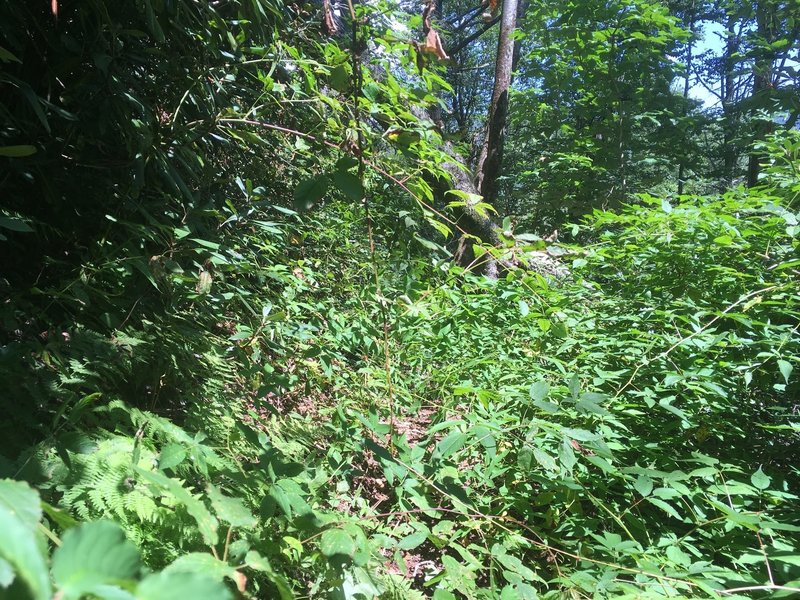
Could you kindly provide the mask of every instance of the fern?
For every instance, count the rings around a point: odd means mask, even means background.
[[[159,510],[148,490],[137,488],[132,461],[137,446],[131,437],[115,436],[98,442],[93,454],[73,454],[71,460],[72,464],[66,479],[57,489],[63,491],[62,502],[65,507],[73,509],[83,519],[114,518],[127,526],[139,522],[155,522],[159,516]],[[139,457],[137,467],[152,468],[155,464],[155,455],[150,449],[138,447]]]

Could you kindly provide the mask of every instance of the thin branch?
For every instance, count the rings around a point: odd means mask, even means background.
[[[447,23],[450,27],[453,27],[453,32],[461,31],[471,24],[488,4],[488,2],[483,2],[478,6],[470,10],[459,17]]]
[[[304,132],[262,121],[242,118],[221,118],[216,121],[220,123],[243,124],[257,126],[288,134],[295,135],[313,141],[319,142],[325,145],[341,152],[346,152],[338,145],[329,141]],[[468,235],[466,231],[457,224],[457,222],[448,217],[423,200],[420,196],[412,191],[404,182],[392,175],[384,169],[377,165],[365,160],[365,165],[389,179],[400,187],[423,207],[451,225],[462,234]]]
[[[501,15],[498,15],[483,27],[460,42],[453,47],[448,49],[447,53],[451,56],[460,51],[470,43],[480,37],[500,21]]]
[[[800,588],[778,585],[762,585],[758,586],[750,586],[720,590],[719,593],[722,594],[731,595],[736,593],[752,591],[787,591],[800,593]]]
[[[615,393],[614,398],[619,397],[623,391],[629,387],[641,368],[652,363],[654,361],[667,357],[671,352],[684,343],[702,333],[729,312],[749,299],[760,294],[764,294],[785,286],[775,285],[751,292],[741,297],[718,314],[702,327],[689,335],[679,340],[660,354],[653,358],[645,358],[636,368],[631,376],[623,386]]]

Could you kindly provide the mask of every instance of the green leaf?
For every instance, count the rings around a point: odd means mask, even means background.
[[[607,400],[606,395],[591,392],[582,393],[580,400],[576,403],[576,407],[580,412],[596,414],[604,416],[609,416],[611,413],[597,403],[597,400]]]
[[[329,558],[342,557],[352,558],[356,551],[356,544],[352,537],[342,529],[337,528],[326,530],[322,535],[320,541],[320,550],[324,556]]]
[[[294,194],[294,209],[300,212],[307,211],[323,198],[328,188],[329,182],[327,176],[318,176],[302,181],[296,188]]]
[[[69,529],[78,525],[78,522],[68,513],[64,510],[56,508],[45,502],[41,502],[42,509],[47,516],[49,520],[56,524],[60,528],[63,530]]]
[[[397,542],[397,546],[399,549],[406,550],[411,550],[419,546],[426,541],[428,536],[425,531],[419,531],[405,537]]]
[[[164,574],[183,573],[192,573],[205,575],[219,582],[223,581],[226,577],[238,585],[239,579],[239,574],[233,567],[208,553],[192,552],[181,556],[171,564],[164,569]]]
[[[777,362],[780,372],[784,379],[787,385],[791,374],[793,370],[793,365],[787,361],[783,360],[778,360]]]
[[[535,382],[530,386],[529,393],[532,400],[537,401],[541,401],[548,395],[549,391],[549,384],[545,381],[541,380],[536,382]]]
[[[0,227],[12,231],[29,233],[34,231],[22,218],[0,215]]]
[[[176,572],[172,573],[163,572],[148,576],[137,586],[135,594],[137,600],[173,600],[181,598],[196,600],[232,600],[232,595],[223,583],[201,574]]]
[[[351,156],[345,155],[340,158],[336,163],[336,167],[337,171],[341,172],[345,172],[351,169],[359,164],[359,161],[355,158]]]
[[[246,566],[255,570],[265,573],[278,590],[281,600],[293,600],[294,596],[288,583],[284,577],[273,570],[267,558],[263,557],[256,551],[249,551],[245,557],[245,562]]]
[[[682,520],[682,518],[676,510],[670,505],[661,499],[651,497],[647,499],[649,502],[665,511],[668,514],[678,520]]]
[[[199,238],[191,238],[191,240],[203,247],[213,250],[218,251],[220,248],[220,244],[207,240]]]
[[[558,467],[556,461],[548,454],[544,451],[538,448],[534,448],[533,453],[534,457],[539,464],[547,470],[552,471],[557,471]]]
[[[218,488],[210,484],[207,491],[212,504],[218,518],[234,527],[239,527],[252,528],[256,526],[258,521],[247,508],[241,499],[224,496]]]
[[[6,588],[11,585],[15,577],[14,571],[12,565],[4,559],[0,558],[0,588]]]
[[[80,525],[67,531],[63,538],[63,545],[54,552],[52,569],[54,581],[59,589],[59,595],[66,600],[73,599],[77,600],[86,595],[101,595],[98,590],[107,585],[116,585],[127,580],[133,580],[138,575],[141,565],[138,549],[130,542],[126,540],[123,532],[117,524],[107,521],[100,521]]]
[[[653,488],[653,480],[646,475],[643,474],[639,476],[634,484],[634,487],[639,494],[644,497],[648,496],[652,492]]]
[[[4,62],[13,62],[22,63],[13,53],[6,49],[0,46],[0,60]]]
[[[354,201],[361,201],[364,197],[364,189],[358,177],[352,173],[337,171],[333,176],[333,182],[338,189],[343,192],[345,196]]]
[[[30,156],[36,153],[37,151],[36,147],[31,145],[14,145],[10,146],[0,146],[0,156],[17,158],[22,157]]]
[[[751,482],[753,486],[760,490],[764,490],[768,488],[772,479],[764,473],[760,467],[757,471],[751,475]]]
[[[350,75],[345,65],[337,65],[331,72],[329,80],[332,88],[341,93],[347,93],[351,79]]]
[[[543,581],[533,570],[523,564],[520,559],[504,552],[505,549],[501,549],[502,547],[494,548],[492,553],[495,559],[511,572],[516,573],[526,580],[531,581]]]
[[[732,245],[733,241],[732,237],[728,235],[722,235],[717,237],[713,241],[717,244],[723,246],[728,246]]]
[[[34,600],[50,600],[51,596],[50,578],[43,553],[35,532],[41,515],[38,494],[25,483],[11,480],[1,480],[0,485],[0,558],[12,566],[21,579],[27,584]]]
[[[466,434],[456,430],[449,434],[436,445],[436,452],[440,458],[446,458],[456,452],[463,447],[466,442],[467,438]]]
[[[569,439],[564,438],[560,447],[559,454],[559,460],[566,470],[571,471],[577,462],[572,446]]]
[[[4,508],[18,518],[24,526],[32,530],[36,529],[42,517],[42,511],[38,493],[34,490],[25,482],[17,481],[9,479],[0,480],[0,509]]]
[[[167,469],[171,469],[180,464],[185,460],[187,453],[182,445],[174,443],[170,443],[163,448],[159,456],[158,463],[159,468],[163,470]]]
[[[135,468],[141,477],[154,486],[163,494],[171,497],[186,507],[187,511],[196,521],[200,532],[207,544],[214,545],[218,542],[217,529],[218,523],[202,501],[192,495],[178,480],[172,479],[157,471],[150,471],[137,467]]]
[[[529,306],[524,300],[519,300],[518,303],[520,313],[522,318],[524,318],[528,315],[530,311]]]
[[[682,566],[687,567],[691,564],[691,556],[686,553],[677,546],[672,545],[667,547],[665,552],[668,558],[675,563]]]
[[[796,566],[800,567],[800,555],[796,554],[786,554],[776,553],[769,556],[770,560],[782,562]]]
[[[535,401],[532,403],[546,413],[554,414],[560,411],[560,407],[556,404],[545,400]]]

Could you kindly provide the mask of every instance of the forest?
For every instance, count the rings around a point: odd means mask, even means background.
[[[800,598],[800,0],[3,0],[0,8],[0,600],[215,600],[219,599],[474,600],[478,599]]]

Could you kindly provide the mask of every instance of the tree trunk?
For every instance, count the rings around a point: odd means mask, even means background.
[[[738,42],[735,30],[736,18],[733,14],[729,14],[727,18],[725,40],[725,50],[723,62],[723,71],[721,79],[721,98],[723,113],[723,188],[727,189],[733,185],[734,172],[738,157],[733,141],[735,125],[734,119],[735,105],[734,91],[736,62],[735,55],[738,50]]]
[[[428,177],[428,181],[440,206],[459,199],[448,191],[457,190],[471,197],[483,196],[485,202],[490,202],[496,194],[496,182],[502,163],[502,148],[508,110],[508,95],[519,52],[518,44],[511,38],[524,5],[524,0],[504,0],[493,93],[489,113],[488,132],[481,152],[475,180],[461,168],[466,162],[457,149],[448,140],[442,143],[441,150],[454,161],[440,165],[449,178]],[[478,211],[468,203],[454,208],[456,236],[451,248],[458,264],[493,278],[498,277],[502,272],[515,267],[525,267],[553,279],[562,279],[568,275],[568,270],[555,258],[545,252],[521,253],[514,243],[484,211]],[[476,257],[473,247],[477,243],[505,250],[499,253],[487,253]],[[431,116],[412,108],[412,112],[422,121]],[[464,48],[461,44],[450,51],[455,53]]]
[[[488,129],[485,141],[477,164],[476,186],[486,202],[493,203],[497,190],[497,180],[502,164],[503,147],[508,110],[508,97],[512,79],[515,43],[512,37],[515,30],[520,4],[519,0],[503,0],[500,28],[493,93],[489,110]]]
[[[684,104],[683,111],[683,117],[686,118],[688,113],[688,105],[689,93],[691,86],[691,78],[693,62],[694,39],[696,27],[697,19],[694,3],[692,3],[688,17],[689,21],[689,28],[690,36],[687,45],[686,74],[683,93]],[[682,156],[679,163],[678,180],[678,195],[683,196],[686,176],[686,161],[685,156]]]
[[[759,54],[754,62],[753,73],[753,87],[751,99],[752,107],[751,113],[755,116],[753,136],[753,145],[762,139],[773,130],[772,123],[764,121],[756,114],[759,108],[764,107],[770,108],[769,101],[773,84],[773,69],[775,57],[774,51],[770,49],[759,49]],[[762,1],[755,3],[757,36],[760,41],[766,44],[768,48],[776,40],[774,7],[771,2]],[[752,187],[757,185],[760,169],[760,154],[752,148],[748,160],[747,186]]]

